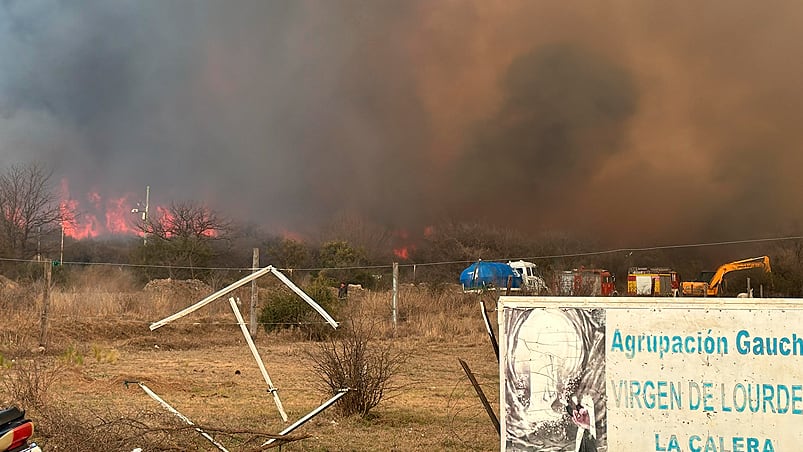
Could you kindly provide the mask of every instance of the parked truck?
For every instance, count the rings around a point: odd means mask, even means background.
[[[535,263],[522,260],[516,261],[508,261],[508,265],[522,277],[522,285],[524,289],[533,294],[544,294],[549,292],[548,287],[544,279],[540,273]]]
[[[477,291],[505,289],[509,283],[512,289],[520,289],[522,285],[522,277],[517,273],[508,264],[497,262],[487,262],[481,260],[470,265],[461,272],[459,279],[464,291]]]
[[[677,272],[669,268],[631,267],[628,272],[627,283],[627,294],[630,296],[678,296],[680,288],[680,277]]]
[[[760,268],[769,273],[771,270],[769,256],[761,256],[759,257],[749,258],[724,264],[717,269],[709,279],[706,279],[707,274],[703,273],[699,281],[684,281],[681,285],[681,291],[683,296],[694,296],[699,297],[712,296],[716,296],[720,294],[720,288],[724,280],[724,276],[731,272],[756,268]]]
[[[556,276],[556,286],[554,291],[557,295],[572,296],[612,296],[617,295],[615,284],[615,277],[613,273],[605,269],[587,268],[580,268],[559,272]]]
[[[526,292],[530,294],[542,294],[548,292],[546,283],[539,273],[535,263],[519,260],[506,263],[479,261],[470,265],[461,272],[460,281],[464,291],[507,289],[508,283],[513,291]]]

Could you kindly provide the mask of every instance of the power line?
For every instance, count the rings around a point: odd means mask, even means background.
[[[771,242],[803,239],[803,236],[790,236],[788,237],[736,240],[732,241],[709,242],[701,243],[673,245],[654,246],[650,247],[626,248],[620,248],[593,252],[565,254],[561,255],[551,255],[523,258],[532,260],[539,259],[544,259],[568,257],[580,257],[584,256],[630,252],[639,252],[672,249],[694,248],[740,244]]]
[[[527,260],[537,260],[589,256],[630,252],[640,252],[673,249],[693,248],[719,246],[738,244],[784,241],[793,240],[802,240],[803,236],[789,236],[784,237],[753,239],[685,244],[665,245],[646,247],[642,247],[620,248],[585,252],[581,252],[535,256],[506,258],[484,259],[490,261]],[[477,259],[472,260],[446,261],[426,263],[404,264],[399,264],[400,267],[441,265],[452,264],[458,264],[475,263]]]
[[[757,243],[777,242],[803,239],[803,235],[782,237],[751,239],[683,244],[620,248],[592,251],[521,257],[511,257],[482,259],[488,261],[540,260],[601,255],[630,252],[641,252],[674,249],[696,248]],[[67,261],[61,263],[62,265],[89,266],[111,266],[135,268],[155,268],[181,270],[231,271],[248,272],[254,271],[252,267],[206,267],[171,265],[143,264],[100,262],[77,262]],[[339,267],[282,268],[278,268],[280,271],[297,272],[307,272],[333,270],[363,270],[392,269],[392,263],[383,265],[374,265]],[[479,259],[459,260],[412,263],[400,263],[398,267],[405,268],[464,264],[470,264],[475,262]],[[0,262],[41,263],[41,260],[27,259],[4,258],[0,257]]]

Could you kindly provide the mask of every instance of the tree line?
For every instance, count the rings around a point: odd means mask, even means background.
[[[65,261],[71,263],[129,263],[143,281],[157,278],[196,279],[234,278],[216,269],[250,267],[253,248],[259,248],[261,266],[270,265],[286,269],[305,269],[314,274],[322,273],[335,283],[342,281],[377,288],[389,285],[390,262],[402,263],[404,281],[437,285],[456,283],[460,272],[470,261],[528,258],[536,263],[547,278],[559,271],[583,266],[610,269],[617,277],[617,288],[624,294],[628,267],[671,267],[680,273],[685,281],[695,279],[701,271],[714,270],[721,263],[756,255],[770,255],[773,271],[766,281],[756,273],[756,284],[766,284],[770,294],[798,297],[803,296],[803,240],[793,240],[703,248],[672,248],[647,251],[604,252],[604,244],[593,239],[573,237],[561,232],[524,233],[488,224],[443,221],[428,228],[428,233],[414,239],[406,239],[386,227],[349,214],[336,216],[319,230],[316,236],[303,239],[285,237],[262,229],[258,225],[239,222],[194,200],[173,201],[158,218],[136,219],[135,226],[143,236],[117,236],[77,240],[66,237],[62,245],[61,225],[82,213],[65,209],[54,186],[52,170],[40,163],[8,166],[0,174],[0,261],[2,275],[13,278],[36,277],[39,267],[31,269],[19,263],[47,259],[58,260],[63,250]],[[740,276],[734,274],[735,287],[741,287]],[[405,247],[403,258],[393,251]]]

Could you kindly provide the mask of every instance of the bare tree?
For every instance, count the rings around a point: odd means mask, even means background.
[[[217,256],[227,250],[232,226],[231,221],[212,209],[193,201],[175,202],[167,208],[161,210],[158,217],[139,222],[138,227],[145,235],[145,245],[139,254],[144,263],[167,266],[167,276],[179,278],[184,277],[196,278],[201,275],[195,267],[205,267]],[[154,274],[148,277],[158,276]]]
[[[223,217],[219,213],[193,201],[173,202],[169,207],[161,211],[161,215],[156,219],[149,218],[146,222],[142,222],[139,226],[144,233],[162,240],[188,239],[193,238],[211,240],[221,238],[229,233],[231,222]]]
[[[31,258],[37,249],[37,239],[57,230],[61,217],[58,198],[52,187],[52,172],[39,162],[23,165],[14,165],[5,170],[0,176],[0,248],[5,255],[17,258]]]

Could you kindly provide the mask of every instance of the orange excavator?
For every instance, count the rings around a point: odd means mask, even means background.
[[[762,256],[760,257],[750,258],[732,262],[720,266],[708,282],[702,281],[690,281],[682,282],[681,287],[682,296],[693,296],[702,297],[719,295],[719,291],[723,281],[724,276],[728,273],[735,271],[757,268],[762,268],[766,273],[771,271],[769,256]]]

